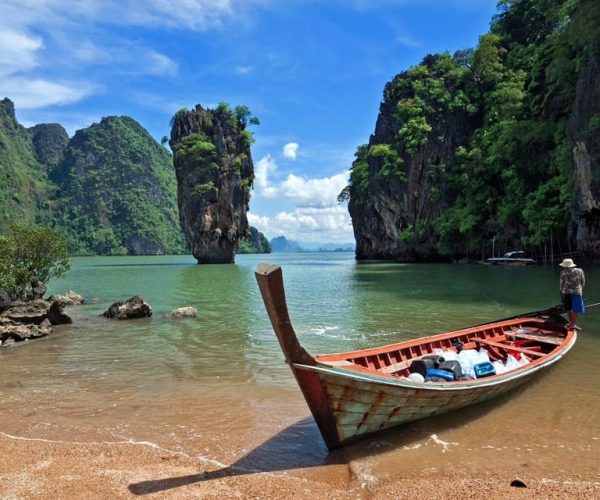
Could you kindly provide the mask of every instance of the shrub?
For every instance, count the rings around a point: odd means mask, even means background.
[[[31,291],[39,282],[46,283],[53,277],[62,277],[70,270],[70,260],[68,250],[68,241],[63,235],[49,228],[41,227],[29,227],[13,225],[6,234],[0,237],[0,288],[4,289],[13,299],[22,299],[27,297]]]

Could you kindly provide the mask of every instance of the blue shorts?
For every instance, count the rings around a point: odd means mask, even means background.
[[[585,309],[584,300],[582,295],[574,294],[562,294],[563,304],[566,311],[570,311],[574,313],[581,314],[585,314]]]

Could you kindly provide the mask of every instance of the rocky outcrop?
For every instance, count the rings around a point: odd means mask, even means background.
[[[472,51],[426,56],[421,63],[399,75],[386,85],[374,134],[366,145],[360,146],[352,166],[350,184],[340,195],[340,200],[346,200],[354,226],[357,259],[390,259],[403,261],[470,260],[527,246],[529,251],[545,259],[548,252],[560,253],[577,249],[591,259],[600,260],[600,60],[600,4],[597,0],[560,1],[552,3],[555,9],[545,9],[541,1],[510,2],[495,17],[491,31],[480,38],[479,45]]]
[[[12,302],[9,307],[0,314],[0,346],[7,346],[14,343],[46,336],[52,332],[52,326],[56,325],[72,323],[72,319],[62,311],[62,307],[57,303],[38,299],[33,301],[23,302]]]
[[[28,129],[31,135],[35,156],[37,160],[48,172],[59,164],[62,159],[69,140],[67,132],[60,124],[53,123],[51,124],[38,124]]]
[[[171,319],[197,318],[198,312],[196,308],[189,306],[175,309],[171,311],[167,316]]]
[[[43,337],[49,335],[52,330],[52,326],[49,320],[47,318],[39,324],[24,324],[3,320],[0,316],[0,346],[5,347],[15,343]]]
[[[194,110],[181,110],[173,117],[170,143],[177,179],[177,189],[180,223],[192,253],[199,263],[230,263],[234,261],[240,238],[248,234],[247,214],[254,173],[250,147],[252,136],[246,128],[248,113],[234,111],[222,104],[214,110],[205,109],[198,104]]]
[[[85,299],[83,297],[72,290],[68,290],[64,295],[55,294],[49,297],[48,301],[55,302],[64,307],[65,306],[83,305],[85,303]]]
[[[18,323],[39,325],[47,319],[52,325],[56,325],[72,323],[72,319],[64,312],[61,305],[55,302],[51,302],[40,299],[24,302],[13,302],[9,308],[2,313],[2,317],[14,322]]]
[[[107,318],[123,320],[128,319],[144,318],[152,316],[152,310],[150,305],[146,303],[142,297],[138,296],[134,296],[125,301],[120,301],[112,304],[107,311],[106,311],[101,315]]]

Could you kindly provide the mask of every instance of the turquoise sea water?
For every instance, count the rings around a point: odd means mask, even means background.
[[[302,344],[312,353],[346,351],[450,330],[558,304],[559,267],[498,267],[475,265],[357,263],[351,253],[302,253],[238,256],[236,265],[197,265],[191,256],[75,258],[68,277],[50,282],[49,293],[62,293],[72,288],[91,303],[67,309],[75,323],[57,328],[48,338],[0,351],[0,365],[4,381],[0,388],[0,413],[5,433],[24,437],[76,441],[110,441],[128,439],[153,443],[162,447],[248,470],[288,470],[329,465],[355,459],[375,475],[431,469],[451,468],[458,461],[465,466],[480,467],[482,456],[489,466],[540,468],[551,476],[552,470],[594,471],[600,454],[600,307],[593,309],[578,322],[583,329],[575,349],[543,379],[512,397],[409,425],[335,454],[327,453],[272,332],[253,274],[257,264],[264,260],[282,265],[290,315]],[[113,302],[141,294],[153,308],[152,319],[113,321],[98,317]],[[586,268],[588,302],[600,302],[600,267]],[[198,319],[170,320],[165,315],[175,307],[192,306],[198,309]]]

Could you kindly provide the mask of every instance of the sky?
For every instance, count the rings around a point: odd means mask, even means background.
[[[169,119],[180,108],[192,108],[197,104],[211,108],[222,102],[247,105],[261,123],[251,128],[256,140],[252,147],[255,177],[248,221],[271,238],[280,235],[303,243],[348,243],[354,240],[347,207],[337,203],[337,196],[347,183],[349,171],[357,146],[366,143],[373,132],[385,83],[401,72],[419,63],[426,54],[472,48],[486,31],[497,8],[495,0],[68,0],[0,0],[0,96],[14,100],[18,120],[25,126],[51,122],[61,123],[70,135],[108,115],[131,115],[158,140],[170,133]]]

